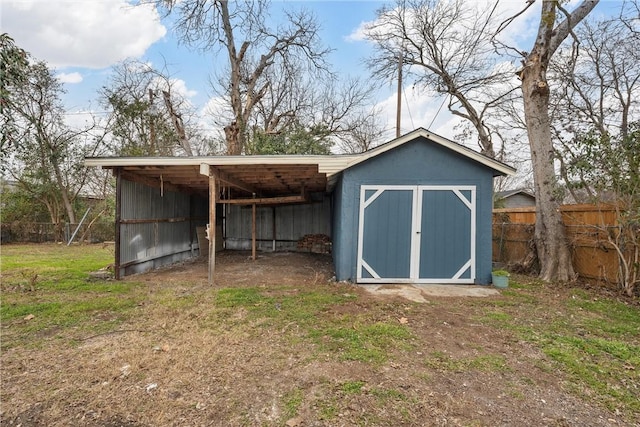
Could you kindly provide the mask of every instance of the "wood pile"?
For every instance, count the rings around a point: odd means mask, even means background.
[[[331,253],[332,243],[330,237],[324,234],[307,234],[297,241],[297,249],[298,251],[327,254]]]

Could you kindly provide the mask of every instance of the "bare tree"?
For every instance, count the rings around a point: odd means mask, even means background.
[[[61,84],[43,62],[35,62],[23,68],[19,79],[4,80],[3,95],[2,126],[3,138],[1,174],[17,181],[22,190],[30,194],[32,198],[46,206],[52,223],[60,225],[65,213],[68,222],[75,223],[74,201],[83,187],[87,177],[82,162],[84,155],[90,155],[102,142],[102,137],[91,133],[96,123],[89,123],[81,129],[72,128],[65,123],[65,113],[60,97],[64,91]]]
[[[530,52],[526,53],[520,73],[524,103],[524,112],[534,173],[534,185],[536,197],[536,210],[535,241],[541,268],[540,277],[547,281],[566,281],[574,279],[575,274],[573,268],[565,230],[559,208],[560,200],[556,193],[557,181],[554,165],[554,156],[549,109],[550,91],[547,76],[547,72],[551,59],[564,40],[570,35],[577,24],[584,19],[597,4],[599,0],[584,0],[570,13],[563,8],[557,0],[543,0],[537,36]]]
[[[399,59],[404,64],[407,72],[405,79],[413,79],[414,83],[448,97],[448,110],[472,124],[482,153],[492,157],[496,156],[496,144],[502,138],[487,122],[488,112],[513,95],[517,86],[514,76],[514,69],[495,54],[492,42],[492,30],[496,24],[497,2],[490,8],[481,10],[470,2],[459,0],[397,0],[393,6],[380,8],[377,20],[366,29],[367,36],[375,43],[376,53],[368,62],[376,76],[382,79],[394,79]]]
[[[135,61],[126,61],[113,67],[113,73],[109,85],[102,88],[101,94],[103,103],[111,112],[109,127],[118,153],[125,155],[171,155],[180,154],[193,155],[191,134],[195,131],[191,128],[190,119],[194,114],[185,98],[175,90],[175,80],[171,78],[166,69],[158,70],[146,63]]]
[[[379,145],[386,133],[385,129],[379,118],[380,112],[376,107],[369,109],[362,109],[351,118],[352,122],[347,127],[348,131],[339,135],[336,145],[339,151],[346,154],[355,154],[364,152]]]
[[[250,120],[260,101],[269,92],[271,81],[266,77],[271,69],[278,64],[294,67],[303,64],[309,71],[328,70],[325,59],[329,50],[321,45],[318,32],[320,28],[315,18],[309,13],[304,11],[287,13],[287,23],[274,29],[268,27],[265,21],[268,4],[265,0],[253,1],[228,2],[223,0],[160,0],[169,10],[177,13],[176,28],[185,43],[205,49],[222,48],[226,53],[229,66],[229,77],[226,81],[226,91],[233,114],[233,120],[225,128],[227,154],[241,154],[245,148]]]
[[[600,198],[593,184],[601,173],[595,166],[587,163],[588,154],[584,150],[588,147],[583,143],[586,137],[592,140],[594,136],[603,144],[627,139],[629,134],[629,124],[640,116],[640,55],[637,48],[640,43],[640,33],[633,30],[640,23],[640,18],[631,7],[634,3],[624,3],[619,17],[603,19],[595,22],[586,22],[574,31],[581,43],[570,49],[560,49],[550,64],[550,77],[558,89],[551,95],[551,113],[554,136],[557,143],[557,156],[561,164],[560,170],[568,190],[576,202],[583,202]]]

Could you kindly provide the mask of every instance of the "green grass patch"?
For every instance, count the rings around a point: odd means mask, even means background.
[[[49,335],[46,331],[54,331],[64,336],[64,331],[70,327],[96,329],[113,328],[125,317],[125,313],[137,305],[141,298],[137,291],[138,285],[130,282],[100,281],[88,281],[88,273],[104,267],[113,261],[113,250],[99,245],[78,246],[50,245],[10,245],[2,247],[3,300],[0,309],[0,319],[8,328],[3,335],[2,349],[28,342],[32,345],[38,345],[38,341],[44,339]],[[92,322],[93,318],[100,319]]]
[[[287,419],[296,416],[302,404],[304,397],[304,391],[299,389],[295,389],[284,395],[284,413]]]
[[[543,352],[559,365],[564,372],[568,375],[576,391],[580,392],[578,385],[586,386],[591,390],[589,397],[595,393],[599,401],[610,410],[623,409],[634,412],[640,412],[640,401],[638,397],[638,390],[640,386],[640,346],[618,341],[599,338],[585,338],[563,335],[546,335],[542,346]]]
[[[363,386],[364,388],[365,382],[363,381],[348,381],[341,384],[340,389],[343,393],[348,394],[359,394],[362,390]]]
[[[272,299],[263,297],[258,288],[225,288],[227,289],[222,289],[218,292],[216,300],[216,306],[224,308],[229,308],[244,307],[248,308],[255,307],[269,303]]]
[[[336,418],[339,410],[338,405],[335,399],[329,399],[318,402],[318,406],[319,420],[330,421]]]
[[[335,355],[341,361],[358,361],[379,364],[386,362],[389,358],[393,349],[407,350],[413,347],[411,340],[413,336],[407,327],[385,322],[378,322],[364,325],[362,321],[354,322],[346,317],[338,326],[335,321],[326,325],[322,321],[309,331],[309,335],[318,343],[325,352]]]
[[[45,277],[60,273],[78,277],[85,277],[88,272],[97,270],[106,266],[113,262],[114,258],[113,247],[105,247],[101,245],[73,246],[45,244],[38,245],[2,245],[2,255],[0,263],[3,273],[8,272],[29,274],[30,273],[39,274]]]
[[[567,303],[568,308],[572,309],[572,314],[579,315],[581,311],[590,315],[583,317],[582,323],[592,332],[603,335],[610,335],[622,338],[623,337],[636,338],[640,336],[640,312],[638,307],[631,306],[618,301],[606,299],[593,299],[581,292],[574,291],[574,295]]]
[[[509,324],[512,320],[512,316],[508,313],[501,311],[489,311],[479,318],[486,323],[490,323],[491,324],[500,326],[501,325]]]
[[[317,345],[320,353],[329,354],[341,361],[359,361],[380,364],[388,360],[392,349],[410,349],[413,336],[407,327],[389,322],[379,322],[357,315],[344,315],[336,316],[327,314],[330,308],[351,302],[356,296],[345,293],[339,288],[328,288],[321,290],[308,290],[282,286],[267,289],[255,287],[245,288],[227,288],[219,290],[215,298],[214,318],[223,319],[229,324],[236,323],[243,328],[247,321],[243,316],[232,316],[240,309],[244,310],[248,319],[253,321],[260,320],[259,327],[252,328],[251,333],[262,334],[262,329],[277,326],[295,325],[296,334],[289,338],[293,340],[309,340]]]

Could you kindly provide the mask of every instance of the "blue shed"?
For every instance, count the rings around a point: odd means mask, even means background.
[[[365,153],[340,174],[333,193],[333,255],[337,279],[362,283],[449,283],[486,284],[491,282],[492,238],[491,226],[493,178],[499,175],[513,174],[515,169],[423,129],[417,130]]]
[[[253,259],[257,250],[295,250],[308,238],[330,239],[337,279],[363,283],[489,283],[491,272],[491,246],[492,185],[494,176],[514,174],[515,169],[421,128],[359,155],[317,155],[86,158],[86,165],[112,169],[116,178],[115,263],[116,278],[202,255],[208,256],[210,283],[215,279],[215,254],[218,249],[251,249]],[[206,225],[210,225],[208,242],[203,236]]]

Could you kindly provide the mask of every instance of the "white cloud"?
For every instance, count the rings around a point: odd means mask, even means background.
[[[192,98],[199,93],[195,90],[187,88],[186,82],[181,79],[171,79],[171,86],[173,91],[178,94],[186,98]]]
[[[222,140],[225,138],[223,128],[233,120],[233,115],[229,108],[229,100],[218,96],[210,97],[205,104],[197,113],[196,125],[203,135],[204,135]]]
[[[57,79],[63,83],[72,84],[74,84],[79,83],[83,81],[83,78],[81,74],[77,72],[74,72],[70,73],[60,73],[56,74]]]
[[[352,33],[348,35],[343,39],[348,42],[354,42],[365,41],[369,38],[366,35],[366,28],[372,22],[368,22],[362,21],[356,29],[354,29]]]
[[[50,0],[46,1],[28,0],[13,1],[9,0],[2,0],[3,30],[11,35],[19,46],[30,52],[36,59],[44,60],[54,67],[61,68],[72,66],[91,68],[104,68],[127,58],[136,58],[142,56],[151,45],[166,35],[167,30],[161,23],[157,10],[150,4],[134,6],[125,0],[103,0],[97,1],[75,0]]]

